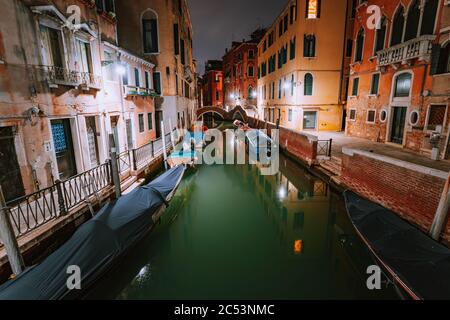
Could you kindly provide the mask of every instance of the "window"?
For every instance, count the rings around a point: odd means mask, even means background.
[[[306,73],[304,79],[304,95],[307,96],[312,96],[313,94],[313,78],[312,74],[308,73]]]
[[[294,74],[292,74],[291,79],[291,87],[290,85],[291,89],[291,96],[294,96],[295,85],[295,81]]]
[[[290,24],[292,25],[294,23],[295,19],[295,7],[296,6],[292,5],[290,7],[290,15],[289,13],[290,19]]]
[[[358,32],[356,40],[355,57],[354,62],[361,62],[363,57],[364,36],[364,30],[362,27]]]
[[[284,31],[283,31],[284,33],[287,32],[288,28],[288,16],[287,14],[284,18]]]
[[[279,22],[279,36],[280,38],[283,34],[283,20],[282,18]]]
[[[261,77],[265,77],[267,74],[267,64],[265,61],[263,64],[262,62],[261,69]]]
[[[320,18],[320,0],[307,0],[306,3],[306,18],[309,19],[313,19]]]
[[[350,109],[349,115],[349,119],[352,121],[356,121],[356,109]]]
[[[163,94],[162,93],[161,86],[161,74],[158,72],[154,72],[153,75],[153,85],[155,92],[159,95]]]
[[[82,41],[83,40],[77,40],[78,60],[80,71],[80,72],[89,73],[93,73],[92,66],[91,48],[90,43]]]
[[[306,130],[312,130],[316,129],[317,121],[317,112],[315,111],[305,111],[304,114],[303,125],[303,129]]]
[[[386,122],[387,118],[387,111],[384,109],[382,109],[380,113],[380,114],[379,118],[382,123]]]
[[[254,93],[254,89],[250,86],[248,89],[248,99],[253,99],[255,98]]]
[[[128,74],[129,70],[129,67],[126,63],[124,66],[124,72],[122,76],[122,81],[125,86],[129,84]]]
[[[296,51],[296,37],[294,37],[293,40],[290,41],[290,60],[291,60],[295,59]]]
[[[144,114],[139,114],[138,116],[139,128],[139,132],[142,133],[145,131],[144,116]]]
[[[353,40],[352,39],[348,39],[347,41],[346,52],[346,57],[351,57],[352,55],[353,44]]]
[[[293,117],[293,113],[292,109],[289,109],[288,112],[288,121],[291,122],[292,122]]]
[[[43,47],[44,63],[48,66],[52,66],[56,67],[63,68],[62,49],[61,35],[59,31],[55,29],[49,28],[41,25],[40,28],[41,38],[42,36]]]
[[[150,85],[149,72],[147,71],[145,71],[145,87],[148,89],[150,89]]]
[[[376,110],[368,110],[367,115],[367,120],[366,118],[367,123],[375,123],[376,115]]]
[[[420,4],[419,0],[414,0],[412,4],[410,6],[407,17],[406,27],[404,41],[407,41],[416,38],[418,34],[419,25],[421,12],[420,11]]]
[[[114,64],[112,63],[106,65],[105,65],[102,67],[104,71],[105,79],[109,81],[117,81],[117,74],[114,69]],[[105,61],[110,61],[112,62],[114,60],[113,55],[113,54],[107,51],[104,51],[104,56]]]
[[[386,36],[387,24],[387,20],[384,16],[381,22],[381,28],[376,30],[376,38],[375,42],[374,53],[376,53],[379,51],[384,49],[385,45]]]
[[[216,101],[218,101],[220,98],[220,92],[218,91],[216,91],[215,96]]]
[[[359,0],[352,0],[352,6],[351,17],[354,18],[356,17],[356,10],[358,3]]]
[[[281,99],[282,95],[282,81],[280,78],[278,85],[278,99]]]
[[[272,92],[271,97],[272,100],[275,99],[275,82],[272,82],[272,91],[271,94]]]
[[[248,59],[254,59],[254,49],[253,51],[252,49],[248,51]]]
[[[353,81],[352,92],[352,96],[358,96],[359,88],[359,78],[354,78]]]
[[[316,40],[315,35],[304,35],[304,57],[315,57],[316,44]]]
[[[392,31],[390,46],[394,46],[402,42],[403,36],[403,32],[405,20],[404,15],[404,10],[403,6],[400,6],[395,15],[393,20]]]
[[[185,54],[185,42],[182,38],[180,41],[180,51],[181,61],[182,65],[185,65],[185,57],[186,59]]]
[[[136,68],[134,68],[135,84],[136,87],[140,87],[140,73],[138,69]]]
[[[432,59],[430,71],[430,74],[435,75],[435,74],[439,74],[450,73],[450,41],[446,46],[442,47],[438,44],[433,45],[432,54]]]
[[[429,130],[433,131],[437,129],[437,126],[444,126],[444,123],[447,110],[447,106],[445,105],[430,105],[428,113],[426,129]]]
[[[419,123],[420,118],[419,113],[419,112],[415,110],[410,113],[410,125],[415,126]]]
[[[410,73],[404,73],[402,74],[401,74],[396,77],[395,84],[394,97],[398,98],[405,97],[409,97],[410,93],[412,76]]]
[[[274,31],[273,31],[269,34],[268,39],[268,46],[271,47],[274,42]]]
[[[372,75],[371,88],[370,94],[373,95],[377,95],[379,90],[379,86],[380,74],[378,73],[376,73]]]
[[[248,68],[248,72],[246,73],[248,73],[248,77],[254,77],[254,68],[253,66],[249,66]]]
[[[153,120],[152,113],[148,113],[147,115],[148,125],[148,129],[149,131],[153,130]]]
[[[144,53],[156,53],[159,51],[158,38],[158,21],[156,15],[153,11],[147,11],[144,15],[142,20],[143,32],[143,41]]]
[[[437,13],[438,5],[438,0],[428,0],[425,4],[423,15],[421,29],[421,35],[430,35],[434,34],[434,31]]]
[[[180,53],[180,45],[179,30],[179,26],[178,24],[174,24],[173,26],[174,38],[174,51],[175,55],[179,55]]]

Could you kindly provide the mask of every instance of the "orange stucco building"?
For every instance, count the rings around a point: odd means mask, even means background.
[[[430,138],[434,131],[440,133],[440,158],[447,158],[448,132],[448,105],[450,96],[448,28],[448,1],[434,0],[372,0],[362,2],[356,9],[356,20],[354,28],[354,39],[347,116],[347,135],[360,137],[409,149],[430,155],[432,147]],[[379,6],[381,14],[380,24],[376,28],[368,24],[370,6]],[[447,19],[443,19],[445,11]]]
[[[214,60],[210,60],[206,62],[205,69],[205,73],[202,78],[203,79],[202,88],[202,98],[203,96],[202,106],[205,106],[223,107],[224,96],[223,93],[223,80],[222,61]]]

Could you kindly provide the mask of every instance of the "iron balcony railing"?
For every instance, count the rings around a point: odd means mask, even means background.
[[[125,96],[154,96],[157,94],[156,93],[153,89],[140,87],[132,86],[131,86],[128,85],[123,87],[124,92]]]
[[[431,58],[433,40],[435,39],[435,36],[426,35],[407,41],[389,48],[382,50],[377,53],[377,66],[387,66],[393,64],[402,63],[406,63],[410,60],[414,59],[425,60],[430,60]]]
[[[50,85],[54,85],[83,86],[87,88],[101,89],[102,83],[102,77],[88,72],[81,72],[53,66],[43,66],[44,74],[47,81]]]
[[[91,73],[85,72],[81,72],[80,74],[81,84],[87,87],[88,88],[101,89],[102,83],[102,77]]]

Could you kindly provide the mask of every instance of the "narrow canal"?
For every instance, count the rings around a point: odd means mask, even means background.
[[[201,166],[185,178],[162,221],[143,242],[122,260],[120,264],[97,285],[87,298],[94,299],[396,299],[396,294],[391,286],[378,291],[369,291],[366,286],[366,268],[374,263],[366,248],[357,237],[347,216],[342,196],[332,191],[328,185],[285,157],[281,156],[279,174],[275,176],[261,176],[258,166],[242,165],[227,165]]]

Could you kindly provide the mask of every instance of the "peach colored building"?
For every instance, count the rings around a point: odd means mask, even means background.
[[[196,72],[192,52],[192,38],[193,34],[188,5],[185,0],[157,0],[153,1],[143,0],[132,0],[132,6],[129,0],[116,0],[118,27],[118,35],[119,45],[126,48],[131,52],[143,57],[148,61],[155,65],[153,77],[154,88],[159,97],[155,98],[156,118],[156,133],[158,138],[163,131],[167,133],[170,127],[189,125],[195,112],[196,104]],[[161,127],[161,121],[164,121],[164,131]]]
[[[8,200],[45,188],[59,179],[63,180],[102,164],[109,158],[109,133],[114,134],[118,143],[120,152],[149,142],[155,135],[154,129],[149,130],[148,119],[154,116],[154,102],[151,93],[153,85],[150,81],[147,87],[144,79],[146,71],[151,78],[154,65],[117,47],[116,34],[115,6],[113,0],[88,1],[84,0],[53,0],[49,1],[27,0],[1,0],[3,17],[0,21],[0,154],[0,183]],[[135,95],[129,87],[122,87],[118,71],[124,61],[134,69],[138,69],[142,84],[138,85],[130,80],[129,84],[137,88],[139,94]],[[73,4],[80,10],[80,21],[71,18],[74,12],[70,8]],[[144,114],[144,133],[139,132],[140,114]]]
[[[345,93],[344,95],[349,62],[347,48],[350,33],[348,29],[353,23],[351,12],[352,0],[323,1],[319,0],[290,0],[268,29],[265,36],[258,44],[258,106],[260,118],[275,123],[279,121],[280,125],[299,131],[341,131],[344,125]]]
[[[348,106],[347,135],[360,137],[409,149],[426,154],[431,154],[430,136],[434,132],[440,131],[440,157],[447,157],[448,133],[448,106],[450,94],[449,70],[449,49],[448,1],[440,0],[399,0],[393,1],[379,0],[363,1],[357,8],[357,19],[354,29],[354,46]],[[381,8],[381,21],[378,29],[369,27],[367,9],[371,4]]]

